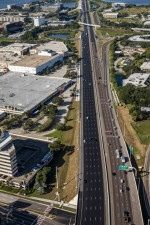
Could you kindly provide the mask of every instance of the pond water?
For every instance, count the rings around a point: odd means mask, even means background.
[[[50,37],[53,38],[69,38],[70,37],[69,34],[51,34]]]
[[[92,8],[97,8],[97,5],[96,4],[92,4]]]
[[[115,78],[117,82],[117,85],[120,86],[122,86],[122,76],[123,78],[122,74],[117,74],[116,73]]]
[[[76,4],[76,2],[66,2],[68,3],[63,3],[63,6],[69,8],[74,8]]]

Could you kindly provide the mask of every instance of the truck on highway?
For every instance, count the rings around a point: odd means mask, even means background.
[[[116,149],[116,158],[119,158],[119,151],[120,150]]]

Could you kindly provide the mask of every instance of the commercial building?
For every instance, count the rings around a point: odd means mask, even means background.
[[[103,17],[106,18],[111,18],[109,19],[113,18],[117,18],[118,17],[118,13],[103,13]]]
[[[123,79],[123,86],[124,86],[130,83],[131,84],[135,85],[133,86],[147,87],[147,86],[146,84],[150,76],[150,74],[144,73],[133,73],[135,74],[131,74],[127,79]]]
[[[150,42],[150,35],[135,35],[137,36],[133,36],[128,39],[129,40],[133,42]]]
[[[116,8],[125,7],[127,6],[127,3],[122,3],[124,2],[120,3],[116,2],[118,3],[112,3],[112,7],[118,7]]]
[[[0,22],[17,22],[22,21],[20,22],[25,22],[27,18],[27,16],[23,16],[13,15],[0,15]]]
[[[41,26],[45,24],[45,16],[41,16],[39,17],[34,17],[34,26],[37,26],[35,27],[40,26]]]
[[[50,76],[39,76],[28,73],[26,73],[12,72],[10,71],[5,74],[1,76],[0,77],[0,85],[1,89],[0,94],[0,99],[3,99],[3,101],[0,101],[0,106],[3,111],[8,111],[14,112],[8,107],[10,106],[15,108],[14,113],[20,113],[20,114],[28,110],[34,111],[33,110],[40,106],[41,102],[43,102],[47,101],[59,93],[58,88],[63,86],[63,89],[67,90],[67,87],[72,85],[73,84],[72,80],[69,79]]]
[[[27,73],[36,74],[40,72],[46,68],[48,67],[52,67],[56,62],[64,60],[63,59],[63,55],[61,54],[56,54],[52,56],[47,56],[48,50],[46,51],[45,49],[45,54],[44,56],[44,51],[42,55],[36,54],[30,56],[13,64],[8,66],[9,70],[14,72],[18,72]]]
[[[47,5],[42,6],[42,11],[51,12],[55,12],[61,10],[63,8],[63,4],[59,4],[55,3],[57,4]]]
[[[12,33],[16,31],[22,31],[22,28],[23,24],[20,20],[19,22],[8,22],[4,23],[4,30],[9,33]]]
[[[2,111],[0,111],[0,120],[4,118],[6,114],[6,112]]]
[[[145,62],[140,66],[141,70],[146,71],[150,71],[150,61],[146,62]]]
[[[16,155],[16,151],[14,145],[12,141],[12,139],[8,132],[3,132],[1,128],[0,131],[0,174],[3,175],[11,177],[15,175],[18,171],[17,164]],[[1,175],[0,177],[0,181],[2,179]]]
[[[16,6],[16,4],[8,4],[7,7],[8,10],[14,9]]]
[[[53,21],[48,21],[47,24],[49,26],[63,26],[72,22],[73,21],[56,21],[58,20],[55,21],[51,20]]]
[[[24,55],[28,53],[29,49],[30,49],[36,46],[36,44],[19,43],[14,43],[9,45],[8,45],[4,47],[0,48],[0,52],[2,53],[3,52],[11,52],[15,53],[19,55]]]
[[[150,20],[146,20],[148,21],[144,22],[144,25],[150,26]]]
[[[34,54],[38,53],[43,50],[48,49],[46,50],[51,50],[59,54],[64,54],[68,52],[68,48],[67,47],[63,42],[57,41],[49,41],[51,42],[41,44],[41,45],[37,47],[30,50],[30,54]]]

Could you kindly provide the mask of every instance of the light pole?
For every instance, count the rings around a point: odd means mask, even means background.
[[[129,167],[129,169],[134,169],[135,171],[135,177],[137,180],[137,169],[134,167]]]
[[[148,219],[148,225],[150,225],[150,219]]]
[[[56,178],[57,188],[58,190],[58,182],[57,169],[57,165],[56,168]]]

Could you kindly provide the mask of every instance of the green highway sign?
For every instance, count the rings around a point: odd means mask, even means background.
[[[119,170],[128,170],[128,165],[120,165],[119,168]]]

